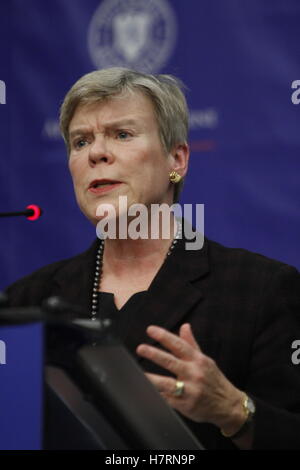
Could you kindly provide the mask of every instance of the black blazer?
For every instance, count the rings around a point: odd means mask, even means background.
[[[150,286],[140,312],[135,317],[124,343],[146,371],[167,374],[164,370],[135,354],[136,347],[142,342],[153,342],[144,334],[148,324],[156,324],[176,333],[183,322],[190,322],[195,335],[203,352],[213,358],[226,376],[234,385],[250,394],[256,402],[254,449],[300,449],[300,365],[294,365],[291,360],[293,340],[300,339],[300,276],[295,268],[242,249],[230,249],[206,239],[203,249],[198,251],[185,251],[185,243],[182,239],[163,265]],[[97,245],[97,239],[90,248],[81,255],[49,265],[15,283],[7,289],[11,305],[39,305],[43,299],[51,295],[58,295],[90,312]],[[207,449],[236,449],[232,441],[223,437],[214,425],[185,420]],[[67,349],[72,354],[71,342],[65,335],[59,339],[59,335],[49,329],[47,350],[49,362],[58,362],[67,357]]]

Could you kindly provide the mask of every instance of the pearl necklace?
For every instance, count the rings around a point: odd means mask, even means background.
[[[104,240],[101,240],[97,251],[96,258],[96,263],[94,279],[92,298],[92,302],[91,319],[96,320],[98,316],[98,295],[99,291],[102,272],[103,258],[104,244]],[[171,254],[177,242],[182,236],[182,222],[176,218],[177,226],[177,230],[176,234],[168,251],[165,259]]]

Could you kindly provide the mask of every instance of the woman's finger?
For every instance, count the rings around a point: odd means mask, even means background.
[[[149,326],[147,329],[148,336],[154,339],[171,352],[178,358],[183,359],[192,359],[194,352],[194,348],[189,343],[179,336],[168,331],[163,328],[156,326]]]
[[[201,352],[201,349],[194,336],[192,331],[191,326],[189,323],[185,323],[180,327],[179,336],[188,343],[194,348],[199,351]]]
[[[185,376],[185,370],[187,366],[180,360],[168,352],[152,346],[146,344],[142,344],[137,347],[137,354],[151,361],[172,373],[177,376]]]

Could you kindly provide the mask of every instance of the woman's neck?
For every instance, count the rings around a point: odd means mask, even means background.
[[[151,238],[151,233],[147,239],[137,239],[135,240],[130,238],[124,239],[114,239],[106,238],[105,243],[104,256],[103,261],[105,266],[112,272],[132,268],[140,269],[149,267],[161,263],[165,258],[171,245],[177,230],[177,222],[173,216],[170,221],[170,230],[167,238],[165,233],[162,237],[162,230],[157,231],[158,235],[156,239]]]

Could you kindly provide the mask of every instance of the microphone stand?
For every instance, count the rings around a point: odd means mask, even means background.
[[[20,211],[0,212],[0,218],[5,217],[25,216],[30,220],[36,220],[41,216],[43,212],[41,208],[34,204],[32,204],[27,206],[25,210]]]
[[[0,213],[0,217],[6,217],[23,216],[32,216],[34,214],[33,210],[29,209],[27,210],[20,211],[14,212],[2,212]]]

